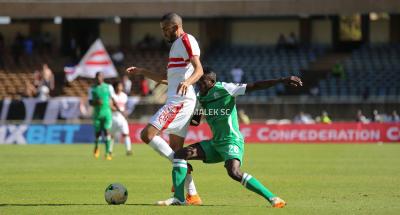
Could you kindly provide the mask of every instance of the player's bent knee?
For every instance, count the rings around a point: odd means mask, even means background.
[[[142,141],[148,144],[154,137],[154,135],[149,134],[149,133],[145,127],[141,132],[140,138],[141,136]]]
[[[189,160],[195,157],[196,157],[196,153],[193,148],[189,146],[190,147],[187,147],[180,149],[176,152],[175,151],[175,155],[174,158],[178,159],[182,159]]]
[[[182,146],[174,144],[170,144],[171,149],[175,152],[180,151],[178,150],[182,149]]]
[[[175,151],[174,158],[177,159],[186,159],[187,155],[185,148],[179,150],[176,152]]]
[[[240,182],[242,178],[242,174],[239,168],[227,168],[228,175],[234,180],[238,181]]]

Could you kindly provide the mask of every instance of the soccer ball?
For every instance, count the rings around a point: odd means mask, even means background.
[[[108,186],[107,187],[105,191],[105,199],[108,204],[118,205],[119,204],[124,204],[126,201],[128,196],[128,192],[126,188],[121,184],[117,183],[113,183]]]

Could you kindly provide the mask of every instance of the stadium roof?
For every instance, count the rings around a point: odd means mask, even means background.
[[[301,15],[299,16],[318,15],[347,14],[377,12],[400,13],[400,0],[246,0],[150,0],[0,0],[0,14],[3,16],[10,16],[14,18],[51,18],[55,16],[81,18],[104,17],[116,16],[138,18],[157,18],[162,14],[167,12],[174,11],[186,17],[247,17]]]

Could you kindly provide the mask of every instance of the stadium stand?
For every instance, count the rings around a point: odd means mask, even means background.
[[[10,53],[5,54],[5,68],[0,70],[0,97],[3,98],[8,97],[14,99],[19,99],[24,93],[25,87],[25,82],[33,83],[33,73],[35,69],[40,69],[43,62],[50,62],[53,68],[58,68],[54,71],[56,75],[62,75],[62,69],[67,61],[64,57],[55,55],[51,57],[49,54],[35,54],[28,60],[26,56],[21,57],[20,63],[18,66],[13,60]],[[168,57],[167,53],[159,50],[142,50],[128,53],[125,59],[125,66],[135,61],[135,65],[148,68],[154,71],[160,71],[164,70]],[[85,78],[78,78],[71,82],[67,83],[62,78],[56,83],[57,95],[68,96],[86,96],[88,87],[89,87],[92,81]],[[157,96],[159,93],[161,98],[165,90],[157,90]],[[120,73],[125,69],[123,65],[117,68]]]
[[[229,47],[218,47],[208,53],[205,59],[206,65],[210,66],[218,72],[219,80],[224,81],[232,81],[230,71],[236,65],[242,68],[244,72],[243,81],[247,82],[251,82],[259,80],[269,79],[292,75],[300,76],[300,71],[308,68],[309,64],[317,59],[317,57],[323,54],[325,50],[323,47],[290,49],[276,49],[275,46],[233,46]],[[273,96],[285,93],[283,85],[270,90],[259,91],[251,93],[249,98],[248,96],[243,99],[258,101],[267,99]]]
[[[331,74],[326,78],[318,80],[319,96],[347,97],[352,96],[364,97],[369,96],[395,96],[400,94],[400,88],[397,84],[400,80],[399,74],[400,70],[400,45],[385,44],[383,45],[369,45],[353,51],[351,55],[340,62],[344,71],[344,77],[336,77]],[[216,47],[203,55],[204,64],[213,68],[218,72],[218,79],[222,81],[232,81],[231,69],[236,65],[244,70],[243,82],[251,82],[264,79],[268,79],[291,75],[301,76],[301,71],[309,69],[310,65],[315,62],[328,51],[325,47],[289,49],[278,49],[274,46],[241,46],[237,45]],[[30,60],[22,59],[20,65],[16,65],[8,53],[5,57],[5,69],[0,71],[0,98],[10,97],[14,99],[20,98],[25,88],[25,82],[33,82],[33,68],[40,67],[41,63],[50,61],[55,68],[62,68],[65,61],[62,57],[50,58],[49,54],[35,54]],[[127,51],[124,65],[134,62],[135,65],[148,68],[154,71],[163,71],[168,57],[167,52],[153,49],[131,52]],[[79,78],[69,83],[60,86],[60,95],[71,96],[85,96],[91,81],[84,78]],[[246,97],[239,98],[245,102],[263,102],[276,95],[285,95],[286,91],[282,85],[273,89],[255,92]],[[158,103],[165,99],[163,95],[166,87],[162,87],[154,91],[153,98],[149,100]],[[123,72],[124,66],[118,67],[119,72]]]
[[[341,62],[344,72],[344,77],[339,77],[329,76],[328,78],[320,80],[319,85],[321,96],[336,96],[340,97],[353,96],[361,96],[365,97],[372,96],[395,96],[400,94],[400,88],[398,84],[400,80],[399,72],[400,74],[400,45],[384,44],[386,45],[373,45],[365,46],[352,52],[351,56]]]

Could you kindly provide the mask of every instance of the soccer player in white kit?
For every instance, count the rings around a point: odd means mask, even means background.
[[[141,139],[161,155],[167,158],[175,165],[180,165],[173,162],[174,152],[182,148],[195,107],[196,103],[196,96],[193,85],[198,81],[203,74],[203,69],[200,60],[200,49],[196,40],[193,36],[184,32],[183,30],[181,17],[175,13],[168,13],[162,17],[160,24],[164,38],[172,45],[169,54],[169,59],[167,68],[167,72],[152,72],[144,68],[132,67],[128,68],[127,72],[132,74],[141,74],[160,83],[168,84],[167,99],[166,104],[152,117],[148,125],[141,131]],[[203,203],[197,193],[191,174],[186,178],[185,185],[187,192],[186,203],[192,205],[199,205]],[[170,145],[159,136],[160,132],[164,132],[169,134]]]
[[[126,108],[126,104],[128,100],[128,96],[123,92],[123,86],[122,82],[117,82],[114,84],[114,88],[115,94],[112,96],[115,102],[116,106],[118,106],[119,110],[118,112],[115,108],[113,108],[112,119],[112,127],[111,132],[113,140],[118,142],[120,141],[121,135],[125,144],[126,152],[128,156],[132,155],[131,142],[131,140],[129,134],[129,128],[128,123],[124,115],[122,114],[125,112]]]

